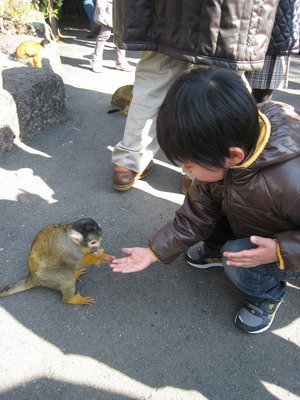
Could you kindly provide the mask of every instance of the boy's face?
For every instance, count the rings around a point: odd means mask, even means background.
[[[223,179],[224,177],[225,172],[226,168],[213,168],[209,169],[201,166],[197,164],[190,162],[186,162],[181,165],[182,169],[183,172],[186,173],[190,174],[197,179],[204,182],[215,182]]]
[[[231,167],[240,165],[244,160],[247,155],[243,149],[238,147],[229,147],[229,157],[224,158],[224,168],[218,168],[212,167],[209,169],[206,167],[201,166],[192,162],[187,161],[181,164],[182,170],[185,173],[191,174],[193,176],[197,179],[204,182],[215,182],[219,181],[223,179],[226,171]]]

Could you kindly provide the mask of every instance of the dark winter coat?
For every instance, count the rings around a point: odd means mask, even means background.
[[[232,230],[237,237],[249,237],[253,235],[277,239],[282,260],[280,267],[287,271],[300,271],[300,120],[300,116],[294,111],[293,107],[278,103],[269,102],[259,106],[262,113],[260,118],[261,128],[260,138],[262,142],[244,164],[227,170],[222,181],[211,183],[206,183],[195,181],[186,195],[184,203],[176,213],[175,218],[164,226],[161,230],[150,239],[149,246],[160,261],[166,263],[170,262],[195,243],[209,237],[213,230],[216,223],[224,214],[227,218]]]
[[[221,1],[213,0],[114,0],[113,17],[115,44],[120,48],[131,50],[142,50],[157,51],[175,58],[195,64],[214,65],[248,71],[262,68],[274,21],[278,0],[225,0]]]
[[[283,55],[290,54],[298,41],[299,35],[299,0],[280,0],[278,6],[267,52],[268,55]]]

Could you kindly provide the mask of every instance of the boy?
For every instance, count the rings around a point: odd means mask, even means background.
[[[238,74],[231,70],[209,68],[196,70],[186,73],[174,82],[158,112],[157,123],[157,135],[160,147],[172,163],[180,162],[184,172],[192,174],[195,179],[175,217],[149,239],[149,248],[127,248],[122,251],[130,256],[124,258],[114,259],[111,264],[113,271],[125,273],[141,271],[157,260],[167,264],[195,244],[201,241],[198,251],[191,249],[186,252],[187,261],[192,265],[202,268],[207,267],[206,262],[210,255],[222,257],[222,263],[227,275],[245,296],[246,302],[237,314],[235,320],[236,326],[246,333],[262,333],[271,326],[274,316],[284,297],[287,278],[300,278],[300,117],[291,106],[271,102],[260,105],[258,109],[254,99]]]

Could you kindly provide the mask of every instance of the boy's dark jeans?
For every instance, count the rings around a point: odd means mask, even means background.
[[[300,272],[285,272],[279,269],[276,263],[271,263],[250,268],[233,267],[226,264],[226,258],[223,256],[223,264],[225,272],[234,285],[240,290],[247,300],[267,312],[269,311],[269,304],[279,303],[284,297],[286,290],[286,281],[291,278],[300,278]],[[250,242],[249,238],[236,239],[230,229],[227,220],[225,219],[219,222],[220,229],[217,228],[212,236],[205,242],[208,247],[215,250],[221,250],[221,255],[225,251],[231,251],[235,252],[253,248],[257,246]],[[223,236],[223,245],[221,249],[222,236]]]
[[[271,263],[250,268],[233,267],[226,265],[226,258],[223,256],[223,264],[225,272],[234,285],[240,290],[247,300],[267,312],[270,311],[269,305],[280,302],[284,297],[286,290],[286,281],[291,278],[300,278],[300,272],[285,272],[279,269],[276,263]],[[227,241],[221,250],[222,254],[225,251],[231,251],[235,252],[256,247],[248,238],[244,238],[231,241]]]

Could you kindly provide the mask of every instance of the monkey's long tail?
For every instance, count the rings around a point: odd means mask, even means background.
[[[120,107],[119,109],[114,109],[107,111],[108,114],[115,113],[115,112],[119,112],[120,111]]]
[[[7,286],[1,290],[0,291],[0,297],[3,297],[15,294],[32,288],[36,286],[32,281],[30,277],[27,278],[14,284]]]

